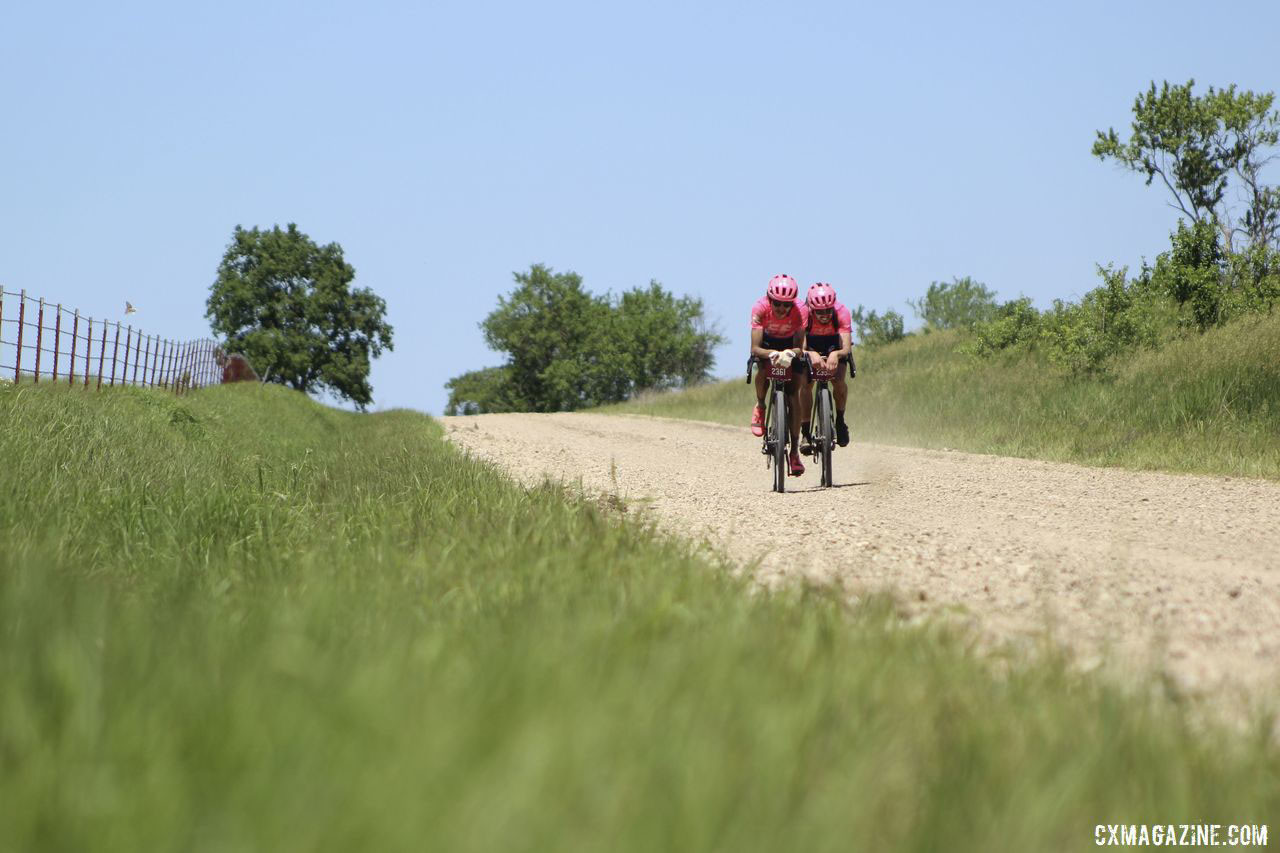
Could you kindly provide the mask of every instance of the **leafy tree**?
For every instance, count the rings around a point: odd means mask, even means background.
[[[851,322],[857,333],[857,342],[867,347],[877,347],[900,340],[905,337],[904,318],[899,312],[888,310],[882,315],[873,310],[868,311],[860,304],[856,309],[850,310]]]
[[[996,309],[995,294],[984,285],[967,276],[963,278],[954,278],[951,283],[932,282],[922,299],[908,302],[919,317],[925,321],[928,328],[942,329],[967,328],[993,318]]]
[[[578,273],[556,273],[539,263],[525,273],[515,273],[516,288],[511,294],[499,297],[498,307],[480,324],[487,344],[494,350],[507,353],[511,394],[520,409],[532,411],[572,410],[617,398],[626,383],[625,366],[617,359],[608,359],[612,321],[608,302],[585,291]]]
[[[1194,223],[1209,221],[1225,236],[1227,252],[1232,250],[1235,234],[1244,234],[1248,246],[1274,242],[1280,229],[1280,191],[1261,182],[1261,171],[1275,156],[1267,151],[1280,140],[1280,115],[1272,109],[1275,94],[1238,91],[1234,85],[1220,91],[1210,87],[1205,95],[1195,95],[1193,79],[1184,85],[1170,85],[1166,80],[1158,91],[1155,84],[1134,100],[1132,134],[1126,142],[1112,129],[1098,132],[1092,150],[1101,160],[1113,159],[1132,171],[1145,175],[1148,185],[1158,177],[1174,198],[1172,205]],[[1227,191],[1233,175],[1239,180],[1244,193],[1245,213],[1236,218]]]
[[[1231,309],[1233,313],[1271,313],[1280,301],[1280,251],[1266,246],[1252,246],[1242,251],[1231,255],[1227,260],[1231,294]]]
[[[496,412],[523,411],[523,402],[516,397],[509,367],[501,366],[471,371],[449,380],[446,384],[449,395],[445,415],[472,415]]]
[[[468,403],[490,411],[563,411],[620,401],[639,390],[676,387],[707,379],[713,364],[712,350],[724,339],[704,322],[702,301],[688,297],[676,298],[657,283],[625,292],[617,299],[589,294],[576,272],[556,273],[542,265],[533,265],[528,272],[515,274],[516,288],[498,301],[498,307],[480,324],[488,346],[509,356],[503,372],[486,375],[481,370],[452,379],[450,405],[462,411]]]
[[[371,359],[392,348],[392,328],[385,322],[386,302],[367,288],[352,289],[356,270],[344,260],[342,248],[335,242],[320,247],[291,222],[284,231],[276,226],[269,230],[236,228],[220,264],[207,303],[206,315],[215,333],[224,337],[223,349],[243,353],[264,379],[310,393],[325,389],[364,408],[373,400],[369,378]]]
[[[1223,307],[1227,291],[1224,285],[1224,276],[1226,259],[1218,240],[1217,232],[1206,222],[1196,222],[1189,226],[1179,221],[1177,230],[1172,236],[1172,249],[1157,258],[1154,279],[1180,306],[1189,306],[1194,324],[1202,331],[1224,320]]]
[[[628,371],[633,390],[670,388],[695,384],[709,379],[714,362],[713,349],[725,342],[724,337],[706,325],[702,300],[686,296],[677,298],[654,280],[645,288],[637,288],[624,292],[616,303],[618,351],[626,354]]]
[[[1040,330],[1041,315],[1028,296],[1004,302],[996,308],[995,315],[990,321],[974,326],[974,340],[961,349],[980,356],[989,356],[997,352],[1014,347],[1034,345]]]
[[[1104,284],[1092,290],[1077,304],[1055,300],[1053,307],[1040,315],[1038,337],[1050,362],[1075,374],[1095,373],[1104,369],[1115,356],[1139,347],[1153,348],[1158,346],[1166,330],[1172,326],[1174,309],[1170,300],[1152,278],[1151,270],[1145,267],[1137,278],[1127,279],[1127,268],[1100,267],[1096,269]]]

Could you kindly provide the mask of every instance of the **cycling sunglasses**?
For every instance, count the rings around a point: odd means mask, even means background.
[[[789,307],[794,303],[790,302],[781,301],[770,298],[770,304],[775,307]]]

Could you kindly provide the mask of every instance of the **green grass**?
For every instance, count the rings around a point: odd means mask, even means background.
[[[1177,340],[1156,351],[1136,354],[1103,378],[1072,379],[1033,355],[1013,353],[982,360],[956,352],[963,339],[955,332],[920,335],[858,355],[859,376],[851,385],[849,420],[854,436],[873,441],[1124,467],[1280,478],[1280,316],[1249,317],[1222,328]],[[746,425],[754,399],[753,390],[740,379],[673,393],[647,396],[603,411],[687,418]]]
[[[753,595],[706,554],[552,487],[524,491],[444,445],[434,421],[406,411],[364,416],[329,410],[282,389],[241,384],[179,397],[132,389],[89,394],[42,386],[0,387],[0,849],[11,850],[606,850],[1086,849],[1098,822],[1264,821],[1280,808],[1280,756],[1263,719],[1247,734],[1193,724],[1185,704],[1157,689],[1124,690],[1072,672],[1052,655],[999,668],[938,628],[902,628],[882,601],[850,611],[834,595],[812,588]]]

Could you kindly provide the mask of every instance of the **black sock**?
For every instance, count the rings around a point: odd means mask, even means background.
[[[844,410],[839,410],[836,414],[836,424],[844,424]]]
[[[804,436],[809,436],[811,431],[811,425],[808,421],[801,424],[801,431]]]

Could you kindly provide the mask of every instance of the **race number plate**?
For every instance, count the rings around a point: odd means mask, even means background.
[[[790,380],[791,376],[791,368],[771,364],[766,367],[766,373],[769,378],[781,380]]]
[[[829,370],[824,366],[820,367],[811,367],[811,375],[814,380],[832,380],[835,376],[835,372]]]

